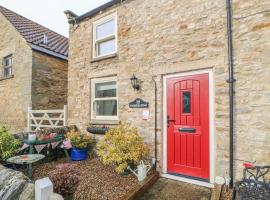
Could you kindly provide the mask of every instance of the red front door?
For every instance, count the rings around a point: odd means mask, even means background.
[[[167,79],[167,172],[170,173],[199,178],[209,180],[209,79],[208,74],[201,74],[199,75],[194,75]]]

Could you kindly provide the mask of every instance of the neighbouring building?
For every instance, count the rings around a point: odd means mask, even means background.
[[[13,132],[23,131],[26,127],[27,115],[27,110],[30,105],[33,109],[60,109],[67,104],[67,91],[68,55],[68,40],[67,38],[44,27],[12,11],[0,6],[0,57],[1,61],[0,80],[0,126],[5,126]]]
[[[79,17],[70,11],[66,11],[70,25],[68,91],[69,124],[75,124],[85,132],[87,126],[114,126],[121,121],[130,123],[137,128],[147,144],[151,147],[152,157],[155,157],[155,112],[157,121],[157,152],[158,170],[165,177],[181,180],[212,187],[216,176],[229,176],[230,145],[228,64],[227,21],[226,0],[154,0],[113,0]],[[235,86],[234,111],[234,164],[235,178],[240,178],[243,160],[270,164],[270,42],[269,38],[270,32],[270,0],[232,0],[232,18]],[[155,82],[158,90],[155,96]]]

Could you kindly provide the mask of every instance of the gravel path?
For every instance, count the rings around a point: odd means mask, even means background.
[[[129,191],[136,187],[138,183],[136,178],[131,174],[127,176],[122,176],[115,173],[113,167],[104,166],[99,159],[100,158],[95,157],[95,158],[88,159],[85,161],[76,162],[76,163],[80,169],[81,174],[80,178],[80,182],[74,196],[74,200],[119,200]],[[47,172],[54,169],[57,164],[64,163],[66,162],[66,159],[59,159],[59,161],[42,164],[36,167],[34,173],[34,180],[48,176],[47,175]]]

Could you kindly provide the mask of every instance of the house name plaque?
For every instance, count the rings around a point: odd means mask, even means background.
[[[133,101],[129,103],[129,107],[132,108],[148,108],[149,107],[149,103],[139,98],[138,98]]]

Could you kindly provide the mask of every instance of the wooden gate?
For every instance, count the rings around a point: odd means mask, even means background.
[[[30,107],[28,108],[27,119],[27,131],[35,131],[40,130],[44,128],[56,128],[60,127],[67,126],[67,106],[65,105],[63,109],[56,110],[58,109],[52,110],[32,110],[32,108]]]

